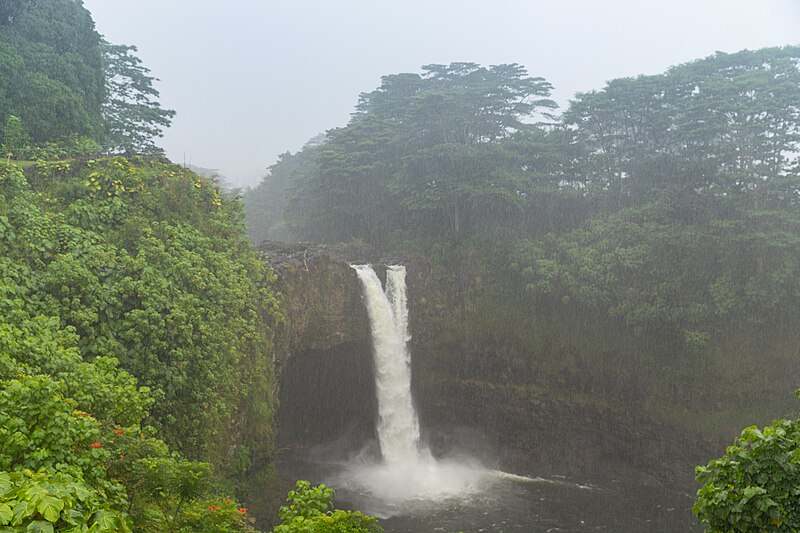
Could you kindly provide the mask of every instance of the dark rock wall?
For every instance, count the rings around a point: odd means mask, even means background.
[[[653,400],[653,370],[627,357],[629,339],[604,337],[604,323],[595,323],[579,314],[549,317],[545,311],[521,305],[512,292],[502,292],[491,282],[491,274],[465,266],[459,271],[444,271],[419,261],[408,266],[408,276],[414,392],[424,434],[435,453],[464,453],[479,457],[489,466],[525,475],[563,475],[582,482],[617,480],[694,490],[694,466],[708,461],[725,449],[722,440],[680,427],[675,421],[652,415],[644,407]],[[592,339],[592,349],[585,348],[586,338]]]
[[[280,245],[276,243],[265,243],[262,248],[277,276],[276,288],[280,295],[285,313],[285,320],[276,325],[282,351],[278,357],[278,373],[289,355],[307,350],[325,350],[342,344],[369,340],[369,323],[365,308],[361,302],[359,284],[355,271],[347,263],[332,258],[324,246],[302,245]]]
[[[343,439],[354,446],[360,441],[371,438],[376,414],[370,332],[366,310],[361,300],[360,284],[354,271],[346,262],[332,258],[324,246],[297,244],[266,243],[262,246],[277,277],[276,285],[286,314],[276,326],[276,370],[279,404],[277,423],[279,447],[311,446]]]

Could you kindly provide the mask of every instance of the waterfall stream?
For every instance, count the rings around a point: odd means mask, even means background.
[[[353,265],[362,286],[365,303],[370,321],[375,365],[375,387],[378,404],[378,420],[376,426],[382,459],[380,463],[356,460],[351,463],[341,481],[352,489],[358,487],[389,506],[370,510],[380,514],[391,513],[390,507],[410,500],[434,500],[462,495],[479,489],[488,473],[473,461],[433,458],[427,448],[420,443],[420,429],[411,394],[411,378],[410,355],[407,344],[410,339],[406,287],[406,270],[404,266],[387,266],[385,290],[373,268],[368,265]]]
[[[419,422],[413,406],[410,387],[411,383],[410,358],[406,344],[408,339],[408,313],[406,303],[405,268],[401,266],[388,267],[386,290],[382,288],[381,282],[373,269],[367,265],[356,265],[355,269],[362,284],[365,301],[371,325],[376,374],[376,388],[379,416],[377,431],[382,455],[385,463],[397,463],[413,461],[419,453]]]

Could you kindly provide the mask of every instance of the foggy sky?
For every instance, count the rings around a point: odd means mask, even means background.
[[[158,79],[162,105],[178,112],[161,143],[172,160],[218,169],[237,185],[254,185],[282,151],[297,151],[311,137],[328,129],[345,125],[360,93],[378,87],[381,75],[417,71],[422,64],[470,61],[485,65],[517,62],[526,67],[531,75],[544,77],[555,86],[554,98],[563,106],[575,92],[599,89],[611,78],[659,73],[672,65],[707,56],[718,50],[726,52],[800,43],[800,0],[565,0],[559,1],[517,0],[479,1],[471,0],[226,0],[84,0],[102,34],[112,43],[137,45],[143,62]]]

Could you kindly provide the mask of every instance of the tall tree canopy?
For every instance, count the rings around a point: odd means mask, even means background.
[[[361,94],[351,126],[357,120],[371,118],[400,124],[408,136],[425,146],[454,143],[465,144],[495,141],[523,128],[523,120],[540,110],[554,109],[556,105],[549,97],[552,86],[542,78],[529,77],[523,67],[516,64],[497,65],[486,68],[474,63],[452,63],[448,65],[431,64],[422,67],[423,74],[401,74],[384,76],[380,87],[373,92]]]
[[[12,115],[19,117],[34,143],[59,140],[75,134],[98,138],[102,135],[103,125],[101,108],[105,97],[104,70],[100,36],[96,31],[90,13],[84,8],[81,0],[0,0],[0,126]]]
[[[348,126],[331,131],[303,172],[295,173],[298,178],[288,205],[290,221],[298,232],[316,239],[339,240],[355,237],[374,243],[386,241],[395,230],[404,230],[402,220],[416,232],[428,232],[434,227],[445,228],[451,237],[458,238],[468,226],[480,224],[487,209],[505,211],[520,201],[522,197],[509,173],[505,171],[502,142],[538,128],[530,123],[538,112],[546,112],[557,107],[548,97],[552,86],[542,78],[528,76],[524,68],[515,64],[485,67],[472,63],[455,63],[448,65],[426,65],[420,74],[410,73],[385,76],[379,89],[361,95],[358,106]]]
[[[82,136],[88,137],[101,144],[110,152],[159,153],[154,141],[170,123],[175,111],[161,108],[153,78],[135,54],[136,47],[106,43],[96,31],[90,13],[84,8],[81,0],[0,0],[0,138],[6,146],[4,128],[12,116],[21,122],[26,140],[35,146]]]
[[[158,101],[159,93],[153,86],[155,79],[149,75],[149,71],[135,54],[136,46],[114,45],[104,42],[103,47],[105,62],[106,84],[107,96],[103,108],[106,130],[104,145],[109,152],[161,153],[161,149],[154,144],[155,139],[162,136],[162,128],[168,127],[175,112],[171,110],[163,109]]]
[[[564,115],[564,121],[573,131],[577,142],[585,148],[585,156],[578,161],[584,181],[606,189],[619,200],[629,197],[640,198],[649,191],[678,184],[714,189],[730,193],[746,191],[764,193],[769,189],[773,200],[788,200],[796,195],[796,182],[785,179],[796,168],[800,128],[800,47],[793,46],[727,54],[719,52],[710,57],[674,67],[663,74],[613,80],[602,90],[579,94]]]

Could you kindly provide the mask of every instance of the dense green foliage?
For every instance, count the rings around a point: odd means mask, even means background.
[[[110,152],[159,153],[153,142],[170,123],[174,111],[162,109],[157,100],[159,94],[153,87],[154,79],[135,54],[136,47],[105,43],[96,31],[90,13],[85,9],[81,0],[0,0],[0,141],[4,156],[11,153],[15,158],[32,160],[42,156],[42,149],[50,146],[46,158],[52,158],[54,149],[75,152],[76,144],[95,153],[102,147]]]
[[[11,115],[18,116],[34,144],[65,139],[74,135],[83,135],[98,139],[103,132],[102,105],[105,98],[103,60],[100,35],[96,31],[91,16],[79,0],[1,0],[0,5],[0,129]]]
[[[376,524],[377,520],[373,517],[367,516],[357,511],[346,511],[335,508],[333,502],[334,490],[324,485],[312,486],[308,481],[300,480],[296,483],[296,489],[288,492],[287,499],[287,505],[281,507],[279,513],[281,524],[275,527],[273,533],[379,533],[383,530]]]
[[[696,340],[733,323],[766,326],[779,322],[790,323],[800,318],[800,285],[797,280],[800,269],[800,215],[791,211],[745,209],[719,199],[684,190],[664,195],[645,205],[594,218],[580,227],[556,236],[552,234],[541,240],[520,239],[514,253],[512,266],[528,284],[526,288],[538,298],[556,294],[591,307],[607,308],[610,315],[623,318],[627,324],[639,330],[668,325]]]
[[[800,507],[797,502],[800,495],[800,420],[775,420],[761,431],[756,426],[746,427],[733,446],[728,447],[724,456],[696,469],[696,479],[702,486],[698,493],[694,510],[701,522],[707,526],[707,531],[714,533],[741,533],[759,531],[800,531]]]
[[[109,532],[132,522],[140,531],[237,531],[247,529],[246,515],[234,503],[213,504],[211,464],[187,461],[171,451],[154,433],[187,458],[213,463],[223,485],[242,491],[246,475],[263,479],[271,450],[272,382],[265,318],[275,310],[275,301],[266,289],[266,269],[246,240],[237,203],[224,198],[212,182],[158,159],[115,159],[39,163],[24,173],[12,163],[0,167],[0,378],[3,386],[0,395],[0,461],[4,470],[13,473],[3,497],[16,514],[5,522],[16,526],[43,519],[59,527],[107,520]],[[60,497],[60,516],[40,502]],[[34,483],[36,491],[19,488]]]

